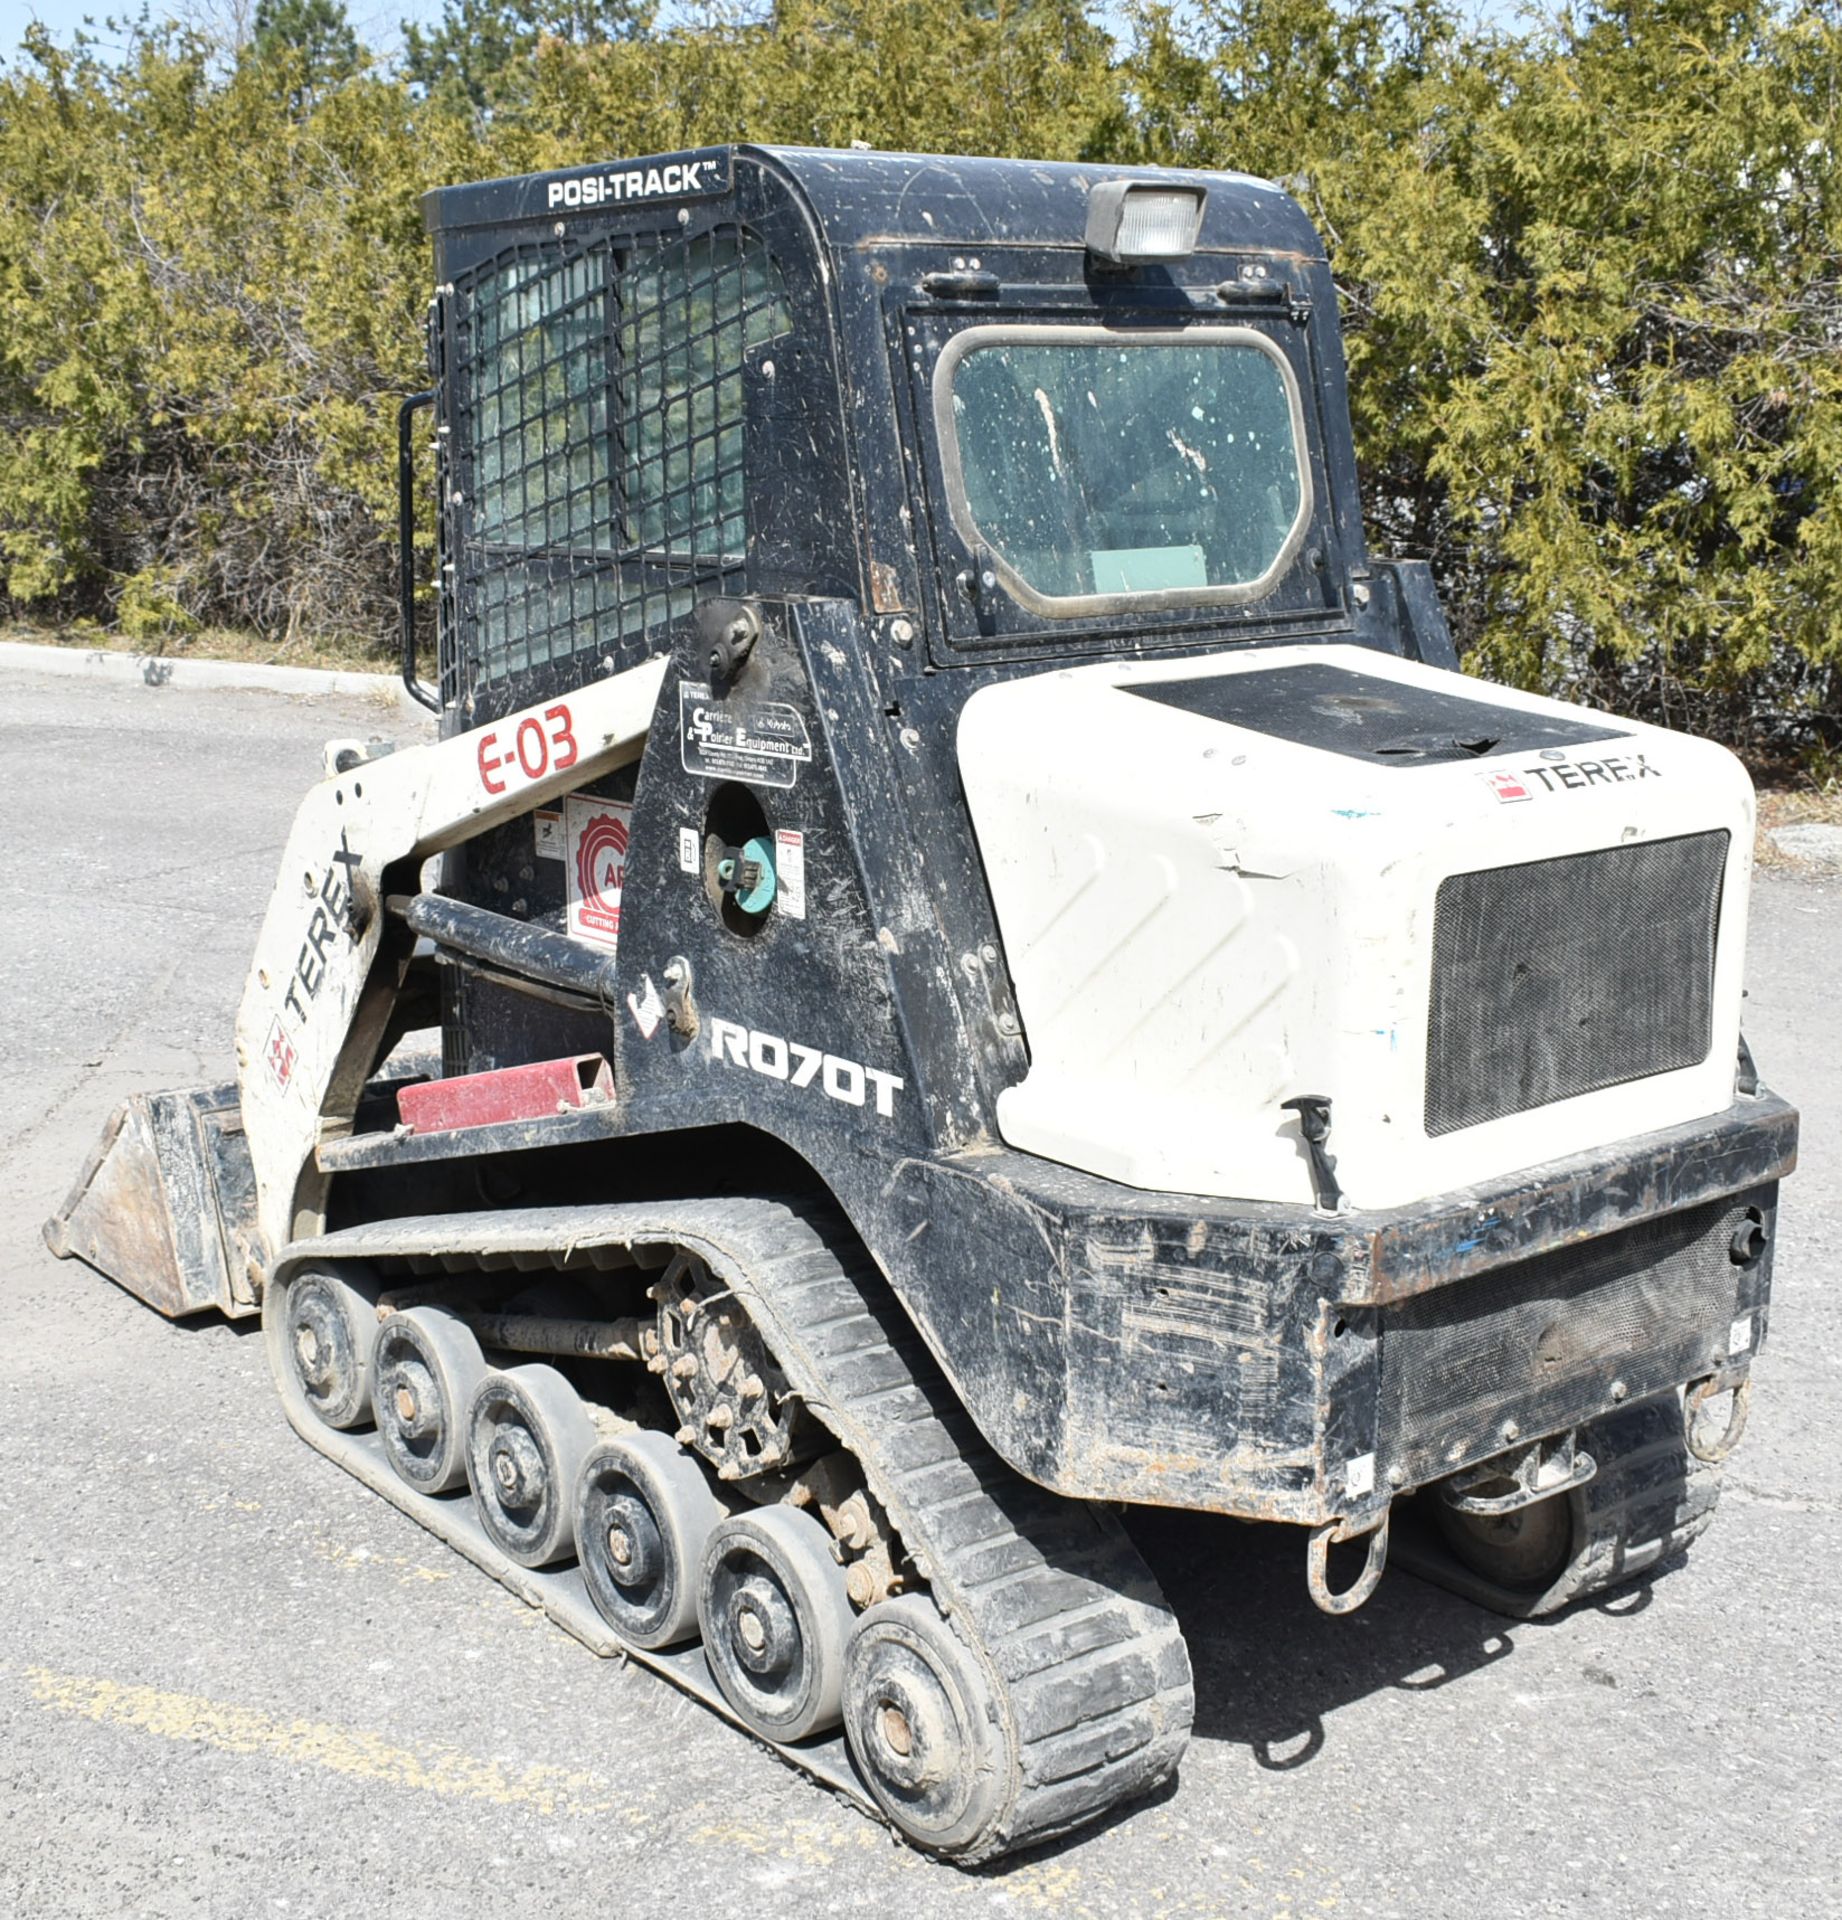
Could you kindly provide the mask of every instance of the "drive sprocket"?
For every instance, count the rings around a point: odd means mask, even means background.
[[[658,1354],[652,1365],[662,1373],[680,1425],[677,1440],[712,1461],[720,1480],[733,1481],[783,1470],[818,1450],[825,1437],[808,1416],[735,1294],[716,1280],[695,1253],[679,1251],[649,1291],[658,1308]]]

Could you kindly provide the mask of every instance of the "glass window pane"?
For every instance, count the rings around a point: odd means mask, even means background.
[[[1180,592],[1200,598],[1257,582],[1277,564],[1304,512],[1305,490],[1289,378],[1277,356],[1251,341],[1197,335],[1132,342],[1105,337],[1046,339],[1019,333],[969,345],[950,367],[951,418],[966,509],[981,539],[1036,593],[1049,600]]]

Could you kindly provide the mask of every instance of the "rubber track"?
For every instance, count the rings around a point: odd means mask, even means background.
[[[305,1259],[539,1251],[553,1256],[596,1245],[672,1244],[694,1250],[745,1300],[794,1388],[860,1464],[940,1608],[984,1665],[999,1702],[1011,1781],[999,1817],[958,1859],[969,1864],[1060,1835],[1157,1786],[1174,1772],[1188,1739],[1194,1703],[1187,1648],[1150,1572],[1110,1512],[1050,1494],[1012,1472],[987,1447],[888,1289],[833,1209],[749,1198],[409,1219],[349,1230],[290,1247],[277,1276]],[[777,1749],[835,1785],[835,1763],[815,1767],[802,1749]],[[335,1458],[351,1449],[326,1445],[296,1419],[297,1429]],[[510,1565],[508,1582],[522,1591],[531,1577]],[[436,1517],[416,1515],[447,1537]],[[461,1547],[479,1563],[475,1541]]]
[[[1576,1601],[1619,1585],[1687,1548],[1710,1524],[1720,1494],[1721,1468],[1694,1459],[1685,1445],[1679,1399],[1671,1393],[1609,1414],[1582,1430],[1579,1441],[1600,1465],[1595,1479],[1569,1496],[1573,1522],[1573,1553],[1559,1576],[1546,1588],[1533,1594],[1499,1586],[1460,1562],[1429,1524],[1398,1537],[1392,1558],[1411,1572],[1509,1617],[1527,1619],[1551,1614]]]

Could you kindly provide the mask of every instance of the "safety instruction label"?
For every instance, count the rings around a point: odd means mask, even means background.
[[[800,831],[781,829],[774,833],[776,898],[780,912],[786,917],[802,920],[806,917],[805,860],[804,834]]]
[[[795,707],[782,703],[714,699],[710,686],[686,681],[679,686],[682,764],[687,772],[713,779],[730,779],[763,786],[791,789],[797,778],[799,766],[812,760],[812,746],[805,722]]]
[[[532,813],[535,856],[563,861],[566,856],[564,823],[561,812],[553,809],[537,809]]]
[[[614,950],[617,946],[632,813],[631,804],[572,794],[564,803],[567,845],[566,878],[568,931],[575,939]]]

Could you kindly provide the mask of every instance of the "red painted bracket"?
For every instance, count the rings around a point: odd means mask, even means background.
[[[453,1131],[508,1121],[546,1118],[563,1111],[610,1104],[615,1096],[610,1062],[598,1054],[585,1054],[416,1084],[398,1091],[400,1121],[417,1134]]]

